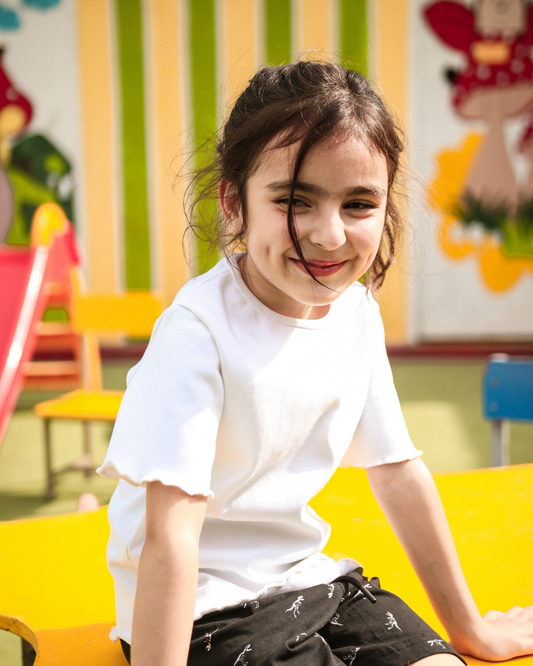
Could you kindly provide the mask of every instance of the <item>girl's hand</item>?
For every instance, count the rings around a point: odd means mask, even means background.
[[[516,606],[504,613],[500,611],[490,610],[482,619],[477,630],[474,634],[463,639],[456,639],[450,638],[450,643],[459,653],[469,655],[489,661],[503,661],[516,657],[533,654],[533,605],[523,608]]]

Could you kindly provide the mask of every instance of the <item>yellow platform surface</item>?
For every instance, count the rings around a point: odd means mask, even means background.
[[[98,510],[49,518],[0,523],[0,626],[28,639],[38,651],[36,666],[126,666],[120,647],[106,638],[114,620],[113,584],[105,563],[105,547],[109,535],[106,507]],[[445,505],[467,577],[481,612],[494,608],[504,611],[512,605],[533,605],[533,570],[530,563],[533,550],[533,464],[499,469],[439,475],[435,477]],[[372,496],[364,472],[352,469],[338,470],[328,485],[312,502],[313,506],[334,528],[325,551],[337,557],[349,555],[364,563],[367,575],[379,575],[383,586],[400,595],[438,631],[442,629],[406,557]],[[533,656],[518,660],[524,664],[533,664]],[[467,657],[468,664],[485,663]]]
[[[115,421],[123,396],[123,391],[94,391],[82,389],[77,389],[52,400],[45,401],[37,404],[34,409],[35,413],[42,418]]]
[[[434,475],[451,527],[467,579],[481,614],[493,609],[505,611],[516,605],[525,606],[533,604],[533,465],[518,465],[509,467]],[[339,469],[325,489],[312,502],[313,508],[332,525],[333,531],[325,551],[336,558],[351,556],[363,564],[366,575],[379,577],[382,585],[402,598],[438,632],[445,634],[414,571],[373,496],[364,472],[352,469]],[[533,665],[533,656],[512,661]],[[468,664],[487,663],[466,656]]]
[[[120,647],[109,640],[108,636],[115,619],[113,583],[106,564],[106,545],[109,534],[107,507],[96,510],[47,518],[5,522],[0,525],[0,627],[19,635],[32,644],[37,651],[36,666],[128,666]]]

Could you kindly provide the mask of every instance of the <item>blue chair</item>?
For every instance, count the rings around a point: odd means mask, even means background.
[[[510,427],[509,421],[533,421],[533,358],[523,357],[511,357],[505,354],[494,354],[490,358],[486,368],[483,386],[484,408],[484,415],[492,424],[491,462],[492,466],[501,466],[509,464]]]

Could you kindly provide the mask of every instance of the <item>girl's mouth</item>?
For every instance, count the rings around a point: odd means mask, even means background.
[[[324,277],[332,275],[341,270],[348,261],[344,261],[336,262],[316,260],[307,260],[307,266],[314,277]],[[291,258],[291,261],[297,265],[304,273],[309,274],[302,262],[298,259]]]

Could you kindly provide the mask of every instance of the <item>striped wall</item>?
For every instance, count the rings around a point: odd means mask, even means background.
[[[77,9],[83,154],[81,206],[89,285],[95,289],[124,288],[161,288],[169,301],[192,272],[205,270],[217,260],[201,240],[194,249],[194,265],[188,267],[181,251],[184,220],[181,201],[184,183],[176,177],[184,155],[194,151],[193,164],[200,167],[206,159],[203,143],[212,136],[231,104],[255,69],[265,63],[280,64],[308,52],[314,57],[334,57],[367,73],[379,83],[401,117],[405,115],[405,0],[348,0],[75,0]],[[382,307],[390,339],[404,339],[403,281],[399,273],[382,296]]]
[[[385,100],[397,116],[400,126],[407,129],[408,115],[407,101],[408,75],[408,65],[407,56],[409,43],[408,22],[408,14],[409,4],[408,0],[375,0],[372,4],[374,14],[373,19],[373,71],[369,72],[377,82]],[[408,340],[407,318],[406,265],[406,248],[400,259],[400,263],[390,268],[383,288],[380,293],[379,300],[388,343],[402,343]]]

